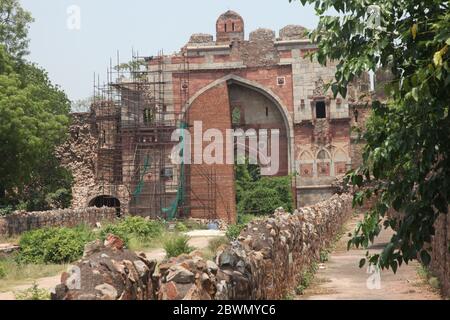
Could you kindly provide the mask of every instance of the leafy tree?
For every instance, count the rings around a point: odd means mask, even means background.
[[[38,168],[52,157],[55,145],[61,143],[65,137],[68,123],[69,101],[61,90],[51,84],[46,73],[34,65],[23,65],[19,68],[8,59],[5,51],[0,45],[0,68],[5,71],[0,73],[0,148],[2,156],[0,170],[0,184],[9,194],[20,193],[26,185],[32,182]],[[23,73],[15,73],[15,69]]]
[[[310,34],[312,40],[318,43],[318,49],[312,56],[322,64],[326,64],[328,60],[337,60],[337,68],[334,81],[330,85],[334,94],[346,95],[346,87],[353,80],[367,71],[388,70],[392,75],[392,80],[385,84],[386,101],[372,100],[373,114],[362,137],[367,141],[363,155],[363,166],[347,175],[353,184],[360,187],[367,185],[355,193],[354,205],[362,204],[368,198],[375,197],[376,203],[357,228],[349,245],[366,246],[378,235],[383,227],[394,226],[396,232],[380,255],[368,255],[370,263],[377,264],[383,268],[392,268],[394,273],[400,265],[418,257],[426,264],[430,261],[430,254],[425,248],[434,233],[433,225],[439,214],[447,214],[450,194],[450,120],[449,116],[450,94],[450,69],[448,48],[450,44],[450,19],[449,2],[440,0],[388,0],[384,1],[328,0],[299,0],[303,5],[307,3],[313,4],[320,19],[317,29]],[[377,5],[380,13],[380,26],[368,24],[368,5]],[[324,15],[324,12],[337,11],[337,16]],[[392,209],[402,214],[386,214]]]
[[[71,197],[70,192],[71,176],[65,169],[61,168],[55,158],[54,153],[55,146],[63,142],[66,136],[70,104],[65,94],[59,87],[52,84],[45,70],[40,68],[36,65],[23,60],[23,55],[27,54],[28,40],[28,25],[32,20],[31,15],[22,8],[17,0],[0,0],[0,159],[0,204],[19,205],[20,209],[37,210],[49,209],[53,206],[67,206]]]
[[[0,41],[5,47],[8,53],[17,58],[21,58],[28,53],[28,47],[29,41],[27,37],[28,33],[29,25],[33,20],[33,19],[30,13],[22,8],[18,0],[0,0]]]

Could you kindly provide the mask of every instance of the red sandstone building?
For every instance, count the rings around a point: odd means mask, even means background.
[[[364,123],[365,109],[357,100],[361,93],[369,91],[367,82],[356,82],[348,90],[347,98],[335,97],[323,86],[334,77],[335,66],[331,61],[325,68],[305,55],[317,47],[307,38],[305,27],[289,25],[280,30],[278,38],[273,30],[259,29],[250,33],[249,39],[245,39],[245,27],[243,17],[229,10],[217,19],[216,36],[195,33],[177,54],[137,59],[139,66],[133,66],[130,76],[121,76],[110,82],[93,105],[90,114],[75,114],[72,128],[71,148],[66,148],[64,159],[75,174],[74,207],[110,205],[118,207],[122,212],[157,217],[173,215],[234,221],[236,216],[234,169],[233,164],[213,164],[173,165],[169,154],[174,144],[169,137],[176,128],[185,127],[192,131],[194,121],[202,121],[204,131],[213,127],[224,133],[228,129],[278,129],[280,133],[280,167],[277,175],[293,175],[292,186],[298,206],[314,203],[330,196],[333,191],[331,185],[337,175],[343,174],[359,162],[360,145],[355,142],[351,134],[351,127]]]

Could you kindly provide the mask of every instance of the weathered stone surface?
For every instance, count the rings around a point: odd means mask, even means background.
[[[149,262],[143,254],[138,255],[122,248],[121,240],[113,236],[108,237],[104,246],[100,243],[93,243],[86,246],[86,252],[82,260],[77,264],[81,271],[81,290],[69,290],[66,283],[68,277],[63,275],[62,284],[57,287],[53,299],[133,299],[137,300],[148,299],[171,300],[246,299],[260,300],[281,298],[294,289],[302,273],[310,268],[312,263],[318,260],[322,249],[330,245],[342,225],[352,213],[352,197],[347,194],[333,196],[328,200],[313,206],[299,209],[293,214],[287,213],[281,208],[277,209],[273,215],[265,219],[251,222],[241,233],[238,241],[231,242],[228,246],[221,247],[216,254],[215,262],[203,259],[200,251],[195,251],[190,254],[184,254],[161,263],[155,275],[156,262]]]
[[[288,25],[280,30],[280,38],[283,40],[290,40],[303,39],[307,38],[307,36],[308,30],[302,26],[298,25]]]
[[[156,261],[148,261],[144,254],[138,255],[124,248],[120,244],[121,240],[116,237],[108,237],[109,241],[105,241],[105,245],[98,242],[87,244],[83,259],[74,265],[80,269],[80,282],[81,288],[74,288],[70,282],[71,277],[64,272],[61,278],[61,284],[56,287],[55,292],[52,296],[52,300],[151,300],[155,299],[155,287],[153,282],[158,281],[153,276],[156,266]]]
[[[68,209],[54,210],[39,212],[23,212],[19,211],[1,218],[0,219],[0,236],[11,236],[20,234],[27,231],[47,227],[74,227],[82,223],[94,227],[98,221],[113,221],[116,217],[116,210],[113,208],[109,208],[105,207],[101,208],[90,207],[88,208],[73,210],[75,209]]]
[[[213,35],[201,33],[199,33],[191,35],[188,45],[203,45],[214,44],[213,37]]]
[[[264,220],[258,220],[250,223],[241,234],[238,241],[232,243],[227,247],[220,249],[216,255],[216,263],[209,261],[200,265],[197,254],[185,255],[172,259],[160,267],[160,280],[158,284],[159,292],[158,299],[168,300],[181,299],[193,300],[202,299],[279,299],[292,290],[298,282],[299,275],[310,267],[313,262],[318,260],[322,249],[331,244],[340,227],[351,214],[351,196],[347,194],[333,196],[328,200],[311,207],[303,208],[296,210],[295,214],[286,213],[282,208],[277,209],[274,215]],[[183,279],[191,282],[177,283],[173,272],[188,269],[196,276]],[[185,288],[190,285],[189,290]]]

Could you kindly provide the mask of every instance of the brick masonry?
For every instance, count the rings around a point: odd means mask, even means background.
[[[360,163],[363,144],[356,141],[350,134],[350,127],[355,124],[363,128],[367,113],[363,108],[367,101],[360,101],[359,97],[364,93],[368,93],[368,80],[365,76],[351,84],[348,89],[348,97],[334,97],[331,90],[325,90],[325,84],[333,78],[336,64],[330,60],[325,67],[305,56],[312,50],[316,50],[317,44],[311,43],[307,37],[305,27],[289,25],[280,30],[278,37],[275,31],[261,28],[250,33],[249,39],[245,39],[245,20],[236,12],[228,11],[218,18],[216,25],[216,37],[206,34],[194,34],[179,52],[158,58],[153,57],[148,59],[149,72],[157,72],[164,61],[164,84],[155,91],[164,89],[164,104],[170,114],[185,115],[186,100],[190,101],[189,122],[203,121],[206,128],[216,126],[221,132],[235,127],[260,129],[275,128],[280,129],[280,170],[277,175],[298,174],[292,182],[297,204],[301,206],[313,204],[330,196],[332,192],[331,184],[335,177]],[[81,208],[89,204],[97,196],[107,196],[119,199],[121,213],[127,214],[131,208],[130,202],[133,180],[129,163],[135,158],[132,137],[123,132],[117,137],[118,128],[132,120],[131,113],[138,117],[144,110],[133,110],[133,103],[122,106],[122,110],[116,110],[106,102],[100,108],[94,104],[91,114],[75,115],[71,129],[72,137],[61,151],[61,157],[74,174],[75,178],[73,208]],[[219,191],[215,199],[217,212],[211,214],[210,210],[192,208],[190,215],[197,218],[226,218],[230,223],[236,219],[235,205],[228,200],[233,198],[234,171],[230,165],[204,166],[198,167],[186,165],[186,173],[198,170],[217,171],[218,183],[213,187]],[[231,109],[240,106],[243,113],[251,114],[237,126],[231,123]],[[212,187],[201,180],[189,182],[202,194]],[[125,90],[125,100],[133,101],[138,93]],[[107,110],[110,117],[99,120],[102,116],[101,108]],[[324,118],[315,110],[323,106],[325,110]],[[142,212],[147,215],[159,215],[156,208],[152,213]],[[189,64],[189,82],[184,71]],[[169,169],[180,172],[176,165],[170,165]],[[358,109],[359,117],[353,114]],[[114,178],[104,180],[105,176]],[[149,81],[156,80],[149,76]],[[197,201],[191,197],[190,202]],[[101,139],[103,144],[99,149]]]

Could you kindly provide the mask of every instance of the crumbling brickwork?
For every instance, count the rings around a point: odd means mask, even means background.
[[[121,255],[133,255],[121,247],[118,253],[113,253],[108,249],[98,248],[95,253],[87,252],[82,260],[77,265],[81,267],[81,279],[96,279],[81,282],[81,290],[68,290],[67,275],[63,274],[62,283],[57,289],[57,293],[54,299],[83,299],[88,297],[94,299],[124,299],[128,298],[141,299],[177,300],[181,299],[194,300],[254,299],[258,300],[282,298],[296,287],[303,271],[309,270],[314,262],[319,260],[320,252],[332,243],[344,222],[348,219],[352,211],[352,197],[347,194],[334,196],[326,201],[310,207],[302,208],[291,214],[278,209],[274,215],[264,219],[251,222],[240,235],[238,240],[220,248],[216,254],[215,261],[207,261],[197,252],[169,259],[158,266],[159,272],[149,279],[148,269],[154,269],[154,262],[148,262],[143,255],[124,258]],[[141,273],[136,272],[136,260],[142,264]],[[152,294],[142,294],[150,289],[154,290]],[[135,295],[136,287],[140,288],[140,294]],[[135,285],[130,286],[130,279],[134,279]],[[111,293],[106,296],[103,291]]]
[[[112,221],[116,218],[116,213],[115,209],[105,207],[103,208],[66,209],[58,210],[54,210],[39,212],[17,212],[0,218],[0,236],[9,236],[18,235],[24,232],[45,227],[74,227],[83,223],[90,226],[95,226],[97,222]]]
[[[120,212],[165,218],[179,194],[188,194],[178,208],[178,216],[236,221],[236,210],[234,202],[234,165],[200,165],[203,178],[197,176],[195,165],[182,165],[171,163],[170,150],[172,145],[167,136],[182,125],[192,126],[195,121],[203,121],[204,128],[216,128],[222,133],[229,129],[280,130],[279,170],[274,174],[279,176],[296,175],[292,182],[297,204],[301,206],[313,204],[330,197],[333,191],[331,185],[335,177],[360,164],[362,145],[349,133],[353,124],[363,128],[369,110],[363,108],[370,99],[362,101],[358,98],[369,91],[369,77],[363,76],[348,87],[348,97],[335,96],[325,86],[335,75],[336,61],[328,61],[325,67],[305,56],[319,46],[308,39],[306,28],[290,24],[278,32],[263,28],[252,31],[246,40],[244,19],[236,12],[228,11],[218,17],[216,24],[216,36],[201,33],[193,34],[180,51],[173,54],[146,58],[138,62],[145,65],[146,72],[129,79],[120,74],[113,88],[120,91],[120,99],[94,102],[91,114],[74,116],[71,139],[62,149],[61,156],[75,175],[73,208],[79,208],[95,203],[95,198],[108,197],[116,207],[120,202]],[[241,122],[232,123],[232,113],[236,108],[241,114]]]

